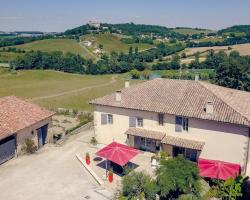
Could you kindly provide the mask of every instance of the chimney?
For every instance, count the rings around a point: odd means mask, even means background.
[[[200,79],[199,75],[200,74],[195,74],[195,81],[199,81],[199,77]]]
[[[121,91],[116,91],[115,96],[115,100],[119,102],[121,101],[121,94],[122,96]]]
[[[213,101],[209,100],[208,100],[206,104],[206,109],[205,107],[206,113],[206,114],[211,115],[213,115],[214,111],[214,105]]]
[[[129,88],[130,87],[130,83],[129,80],[125,80],[125,88]]]

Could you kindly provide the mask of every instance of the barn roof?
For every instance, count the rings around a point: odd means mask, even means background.
[[[23,129],[39,122],[40,121],[45,119],[51,117],[54,113],[43,108],[30,102],[21,99],[14,96],[6,96],[8,97],[4,97],[0,98],[0,139],[6,138],[7,137]]]

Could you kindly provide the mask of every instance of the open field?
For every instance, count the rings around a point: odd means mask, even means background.
[[[45,39],[47,40],[42,40],[36,41],[29,43],[24,44],[15,46],[16,48],[26,50],[37,50],[49,52],[54,51],[61,51],[64,53],[70,52],[75,54],[79,54],[85,57],[86,53],[77,42],[76,40],[70,39]]]
[[[70,74],[61,72],[49,71],[41,71],[37,70],[25,71],[18,71],[17,74],[9,73],[5,71],[0,72],[0,97],[10,95],[15,95],[21,97],[26,98],[34,102],[44,106],[48,108],[56,108],[60,107],[69,108],[73,108],[85,110],[89,110],[90,106],[88,103],[91,99],[99,97],[114,91],[123,87],[124,85],[124,80],[127,76],[127,74],[117,75],[99,75],[95,76],[87,75],[82,75]]]
[[[105,51],[109,53],[112,51],[124,52],[127,53],[129,49],[130,46],[134,47],[138,47],[140,51],[154,47],[152,46],[154,45],[146,44],[126,44],[120,41],[120,40],[122,36],[121,36],[117,34],[101,34],[97,35],[85,35],[81,37],[81,40],[86,41],[94,41],[94,46],[97,46],[97,48],[99,44],[103,45],[104,52]],[[91,46],[89,49],[92,50],[93,50]]]
[[[181,28],[179,29],[173,29],[174,31],[185,35],[191,35],[203,33],[207,34],[209,33],[213,33],[217,31],[212,30],[206,30],[208,29],[204,30],[197,30],[189,28]]]

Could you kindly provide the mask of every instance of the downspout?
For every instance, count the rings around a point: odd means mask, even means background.
[[[247,148],[247,152],[245,166],[245,170],[244,174],[246,175],[248,165],[249,161],[249,155],[250,141],[250,126],[248,129],[248,137]]]

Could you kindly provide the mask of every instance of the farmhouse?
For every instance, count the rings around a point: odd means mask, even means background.
[[[22,152],[22,147],[24,144],[26,139],[30,139],[34,140],[35,144],[38,148],[42,147],[47,141],[47,135],[48,127],[51,125],[53,112],[51,112],[40,107],[27,101],[20,99],[14,96],[9,96],[7,97],[0,98],[0,164],[14,157]]]
[[[238,166],[243,174],[246,172],[249,160],[248,156],[249,152],[250,116],[250,93],[218,86],[208,83],[200,81],[160,79],[156,79],[133,86],[129,87],[129,82],[125,82],[125,88],[112,94],[91,101],[94,112],[94,120],[95,132],[98,142],[107,144],[113,141],[122,142],[139,149],[153,152],[163,150],[173,157],[182,154],[188,159],[198,163],[202,160],[221,162]]]

